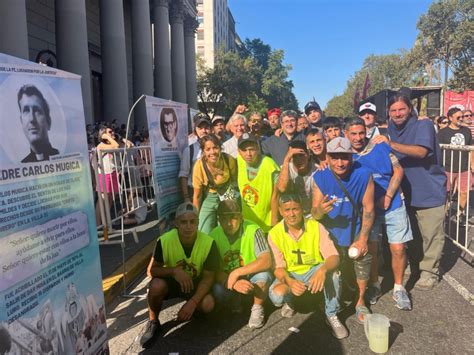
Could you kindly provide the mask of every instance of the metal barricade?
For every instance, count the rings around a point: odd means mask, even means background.
[[[100,244],[113,244],[124,243],[124,240],[111,240],[115,237],[131,233],[137,243],[137,234],[134,228],[127,228],[128,224],[134,222],[133,217],[139,223],[143,222],[143,216],[149,207],[155,204],[153,171],[151,165],[151,151],[149,146],[138,146],[140,147],[94,150],[90,151],[93,176],[93,184],[97,193],[96,216]]]
[[[447,235],[455,245],[472,257],[474,256],[474,246],[472,234],[474,223],[471,211],[472,208],[471,204],[472,176],[471,171],[472,155],[474,150],[474,146],[449,145],[441,144],[442,158],[442,162],[447,174],[447,185],[448,191],[447,206],[447,222],[446,231]]]

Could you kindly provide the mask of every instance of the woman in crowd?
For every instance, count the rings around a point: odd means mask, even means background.
[[[202,154],[201,158],[197,160],[193,169],[193,203],[199,211],[199,230],[204,233],[208,234],[217,224],[217,207],[221,199],[236,197],[233,193],[238,190],[237,185],[237,167],[236,160],[222,151],[219,139],[214,135],[209,135],[201,138],[200,143]]]
[[[98,137],[99,143],[96,148],[97,149],[98,163],[98,172],[97,191],[102,194],[103,201],[106,197],[109,203],[109,208],[113,205],[114,197],[118,194],[119,190],[118,178],[113,154],[106,152],[100,152],[103,150],[119,148],[119,144],[116,140],[113,130],[110,128],[102,128],[99,130]],[[101,219],[99,207],[99,199],[96,205],[96,210],[97,226],[106,222]]]
[[[437,131],[442,130],[440,129],[446,128],[449,124],[449,119],[445,116],[438,116],[436,119],[436,125]]]

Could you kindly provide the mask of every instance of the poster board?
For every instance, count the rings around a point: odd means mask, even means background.
[[[188,144],[188,109],[187,104],[180,103],[168,100],[147,96],[146,99],[146,108],[153,163],[152,165],[155,181],[155,192],[159,218],[167,218],[174,212],[181,201],[181,196],[179,188],[178,177],[181,153]]]
[[[85,124],[80,79],[77,75],[0,54],[0,327],[9,342],[10,353],[49,353],[60,354],[81,352],[93,354],[104,352],[108,348],[102,281],[91,177],[87,148]]]

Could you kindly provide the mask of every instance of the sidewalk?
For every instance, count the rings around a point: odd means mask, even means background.
[[[279,311],[268,304],[266,308],[267,321],[263,329],[251,330],[247,327],[248,311],[240,315],[226,315],[216,312],[205,318],[195,319],[187,323],[176,323],[175,318],[181,303],[167,302],[160,316],[164,330],[150,350],[143,351],[135,340],[147,320],[146,289],[148,281],[144,273],[152,252],[158,231],[155,212],[150,212],[148,222],[139,228],[139,245],[135,244],[131,235],[127,236],[126,244],[127,266],[127,280],[132,281],[138,278],[138,285],[131,291],[135,298],[120,297],[122,290],[121,247],[109,245],[100,247],[105,292],[107,301],[107,321],[111,354],[168,353],[257,353],[261,354],[314,353],[355,354],[370,353],[362,326],[357,323],[350,308],[343,312],[341,318],[351,332],[349,338],[339,341],[331,336],[320,311],[313,308],[290,319],[281,318]],[[395,306],[389,289],[373,308],[372,312],[385,314],[391,319],[389,353],[474,353],[474,346],[472,340],[474,312],[474,276],[471,265],[460,257],[460,251],[447,240],[441,266],[446,273],[443,280],[433,291],[426,292],[411,290],[414,310],[410,312],[399,311]],[[290,331],[291,326],[300,332]]]

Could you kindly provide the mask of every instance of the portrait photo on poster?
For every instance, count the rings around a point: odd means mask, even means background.
[[[170,107],[165,107],[161,109],[160,118],[160,126],[161,134],[163,138],[164,142],[164,146],[168,148],[176,148],[177,146],[178,122],[178,118],[175,109]]]
[[[67,124],[62,106],[53,88],[43,78],[18,75],[11,75],[0,81],[0,90],[2,94],[0,98],[0,143],[3,153],[0,159],[11,164],[41,162],[65,154],[67,131]]]

